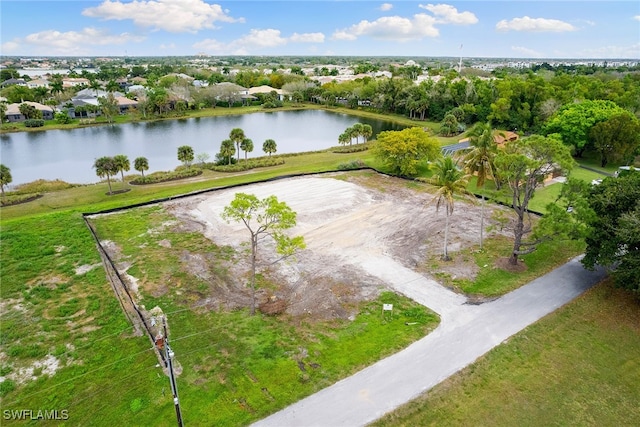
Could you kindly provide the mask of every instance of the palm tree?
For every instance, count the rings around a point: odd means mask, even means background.
[[[351,141],[351,138],[347,131],[346,131],[342,133],[341,133],[338,138],[338,141],[340,145],[345,145]]]
[[[454,207],[454,197],[458,194],[468,194],[466,188],[468,181],[468,175],[465,175],[463,171],[459,169],[451,156],[446,156],[437,160],[433,165],[435,173],[430,180],[430,183],[438,187],[434,200],[436,201],[436,211],[439,211],[440,207],[444,206],[446,210],[445,237],[444,242],[443,260],[447,261],[450,260],[447,249],[448,245],[449,216],[453,213]]]
[[[237,161],[239,161],[240,145],[242,141],[246,138],[244,131],[240,128],[235,128],[231,130],[229,137],[231,141],[235,143],[237,151]]]
[[[177,156],[179,161],[183,162],[184,165],[188,167],[194,159],[194,152],[192,147],[190,146],[185,145],[183,146],[178,147],[178,152]]]
[[[245,154],[245,162],[247,162],[247,153],[253,151],[254,147],[252,140],[248,138],[244,138],[241,143],[240,146],[241,149],[244,150]]]
[[[367,124],[363,124],[362,128],[362,132],[361,134],[363,137],[365,143],[368,142],[369,138],[373,135],[373,130],[371,125]]]
[[[109,194],[112,194],[112,191],[110,179],[111,176],[117,174],[117,168],[114,160],[112,157],[104,156],[95,160],[93,167],[96,169],[96,173],[98,177],[102,178],[106,177],[108,182],[109,190]]]
[[[12,178],[10,168],[4,165],[5,164],[0,164],[0,188],[3,200],[5,196],[5,186],[11,183],[12,182]]]
[[[355,123],[352,127],[352,135],[356,138],[356,142],[358,145],[359,141],[359,137],[362,136],[363,132],[363,124],[359,123]]]
[[[476,188],[484,188],[486,180],[495,178],[494,171],[495,170],[494,161],[497,154],[497,145],[494,140],[492,127],[490,122],[477,124],[469,134],[470,147],[466,152],[463,158],[464,163],[467,173],[471,175],[477,174]],[[485,198],[483,193],[482,198],[480,225],[480,249],[483,249],[484,212]]]
[[[145,180],[144,174],[144,170],[145,171],[149,169],[148,159],[145,157],[137,157],[134,161],[134,169],[140,172],[141,172],[143,181]]]
[[[124,186],[125,181],[124,178],[124,171],[129,171],[130,169],[130,162],[127,156],[122,154],[120,154],[113,157],[117,171],[121,173],[122,181]]]
[[[268,139],[264,141],[263,146],[263,150],[264,152],[269,154],[269,156],[277,151],[277,145],[274,139]]]
[[[228,158],[229,165],[231,165],[231,162],[232,158],[236,151],[234,144],[234,142],[230,139],[226,139],[222,141],[220,151],[220,156],[224,158]]]

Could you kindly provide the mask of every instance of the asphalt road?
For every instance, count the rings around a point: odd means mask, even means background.
[[[386,275],[391,286],[433,309],[441,315],[440,326],[427,336],[401,351],[369,367],[254,424],[254,426],[295,427],[350,427],[366,425],[414,398],[475,361],[479,357],[534,322],[572,300],[603,279],[606,274],[602,269],[592,272],[584,270],[578,257],[563,266],[496,300],[479,305],[471,305],[419,275],[404,270],[400,276],[390,271],[382,271],[380,263],[372,262],[368,270],[372,274],[378,267],[379,275]]]

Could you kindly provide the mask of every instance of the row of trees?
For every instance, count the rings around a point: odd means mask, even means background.
[[[373,130],[370,124],[355,123],[353,126],[347,128],[344,132],[339,135],[338,140],[339,145],[346,145],[347,143],[351,146],[354,139],[355,139],[357,145],[360,141],[360,137],[364,138],[363,139],[363,143],[366,143],[373,134]]]
[[[130,170],[130,162],[127,156],[123,154],[120,154],[112,157],[104,156],[96,159],[93,166],[96,171],[96,175],[101,178],[106,178],[109,186],[109,194],[113,194],[111,183],[111,177],[120,173],[122,178],[123,188],[125,184],[124,176],[124,172]],[[141,172],[144,180],[144,171],[149,169],[148,159],[145,157],[139,157],[134,160],[134,169]]]
[[[246,136],[244,130],[240,128],[235,128],[230,131],[229,138],[222,141],[221,144],[220,150],[217,156],[219,163],[226,163],[231,166],[234,155],[237,155],[236,162],[239,162],[240,150],[244,151],[245,162],[247,161],[248,153],[252,152],[254,148],[254,145],[252,140]],[[263,143],[262,147],[264,152],[270,156],[277,151],[277,145],[274,139],[266,139]]]

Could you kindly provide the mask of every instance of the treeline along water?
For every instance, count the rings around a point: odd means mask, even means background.
[[[70,130],[54,130],[0,134],[0,162],[11,169],[14,185],[33,181],[37,179],[59,179],[72,183],[90,183],[99,181],[92,166],[95,159],[102,156],[127,155],[132,165],[135,158],[142,156],[148,158],[150,168],[148,172],[172,170],[181,163],[177,160],[177,147],[184,145],[192,146],[195,154],[207,153],[213,161],[222,141],[228,138],[232,128],[242,128],[248,138],[253,140],[254,150],[248,157],[263,156],[262,145],[266,139],[274,139],[277,144],[277,153],[288,153],[321,150],[338,145],[338,136],[347,128],[358,122],[371,125],[373,129],[373,137],[384,130],[401,130],[403,126],[390,122],[363,118],[319,110],[256,113],[240,115],[181,119],[89,127]]]

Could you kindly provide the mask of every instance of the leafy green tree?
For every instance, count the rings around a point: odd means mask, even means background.
[[[589,224],[589,233],[586,239],[587,247],[582,263],[589,268],[600,265],[613,268],[613,276],[617,285],[632,290],[636,293],[640,292],[640,170],[617,178],[605,178],[600,185],[592,187],[588,197],[589,203],[595,214]]]
[[[134,169],[142,174],[142,178],[144,182],[145,179],[144,175],[144,171],[145,171],[149,169],[149,165],[148,160],[146,157],[137,157],[134,161]]]
[[[448,252],[448,244],[449,218],[454,210],[454,200],[456,195],[468,194],[466,189],[468,182],[468,176],[462,170],[457,167],[456,163],[451,156],[446,156],[434,161],[433,168],[434,174],[429,181],[433,185],[437,187],[436,194],[434,198],[436,202],[436,211],[439,211],[440,207],[444,207],[446,215],[444,244],[443,251],[443,260],[447,261],[450,260]]]
[[[98,98],[98,102],[100,110],[107,120],[109,124],[112,124],[115,116],[118,114],[118,103],[113,93],[108,93],[107,96]]]
[[[8,107],[6,103],[7,102],[0,101],[0,124],[2,124],[4,123],[6,114]]]
[[[463,159],[465,168],[468,174],[477,176],[476,189],[485,188],[485,182],[489,179],[495,179],[495,158],[497,154],[497,145],[493,136],[493,129],[490,122],[485,123],[479,123],[468,133],[470,146],[466,152]],[[482,198],[480,226],[480,248],[483,249],[484,215],[485,198],[483,193]]]
[[[228,164],[231,165],[231,163],[233,156],[236,152],[236,147],[235,149],[234,142],[230,139],[226,139],[222,141],[220,149],[220,154],[224,160],[228,158]]]
[[[600,153],[601,159],[601,166],[605,167],[611,160],[625,162],[630,159],[640,146],[640,121],[629,112],[612,115],[608,120],[597,123],[591,129],[589,134],[595,149]]]
[[[194,159],[194,152],[192,147],[190,146],[185,145],[183,146],[178,147],[178,155],[177,153],[178,160],[182,162],[185,166],[189,167],[193,161]]]
[[[277,151],[277,145],[275,140],[271,139],[266,139],[263,144],[263,151],[266,153],[270,156]]]
[[[271,237],[275,243],[277,253],[285,257],[293,255],[295,251],[306,248],[303,236],[288,237],[284,232],[296,225],[297,214],[284,202],[278,201],[277,197],[272,195],[264,199],[258,199],[254,194],[236,193],[234,198],[229,205],[224,208],[222,218],[228,222],[242,222],[250,233],[251,256],[251,285],[252,295],[251,314],[255,314],[256,300],[256,267],[259,242],[264,238]]]
[[[230,131],[229,138],[231,141],[235,143],[236,147],[237,159],[235,160],[239,161],[240,147],[241,142],[246,138],[244,131],[240,128],[235,128]]]
[[[506,144],[504,149],[499,151],[495,161],[496,168],[501,178],[508,184],[512,200],[511,204],[516,216],[514,228],[514,243],[512,253],[509,260],[509,264],[516,265],[519,256],[533,252],[542,239],[524,242],[523,238],[532,231],[532,227],[528,205],[536,190],[543,183],[544,179],[559,171],[568,172],[573,168],[575,163],[571,156],[570,149],[557,138],[546,138],[539,135],[534,135],[530,137],[512,141]]]
[[[93,167],[96,169],[96,173],[98,177],[103,178],[107,178],[109,189],[109,194],[112,194],[112,190],[110,178],[118,173],[117,167],[113,157],[104,156],[95,160]]]
[[[455,115],[453,114],[446,114],[444,118],[440,124],[440,134],[444,136],[451,136],[459,133],[459,125]]]
[[[123,185],[125,184],[124,175],[124,171],[129,171],[130,169],[130,162],[127,156],[123,154],[120,154],[113,157],[117,171],[121,173],[121,176]]]
[[[36,109],[35,106],[27,104],[28,103],[23,103],[19,105],[19,110],[21,114],[26,118],[24,119],[41,119],[42,117],[42,112]]]
[[[413,176],[417,174],[417,167],[420,162],[427,161],[431,161],[441,156],[440,143],[421,128],[414,127],[404,129],[400,131],[385,131],[380,133],[377,137],[377,141],[372,150],[375,157],[386,165],[393,173],[406,176]]]
[[[592,127],[599,122],[605,121],[618,114],[624,114],[626,111],[611,101],[601,100],[589,100],[584,102],[570,104],[559,110],[557,114],[548,121],[545,128],[545,134],[557,133],[561,135],[562,142],[574,149],[577,156],[581,157],[584,151],[588,148],[589,136]]]
[[[247,156],[248,152],[252,152],[254,148],[254,145],[252,140],[248,138],[244,138],[241,143],[240,147],[245,153],[245,162],[247,162]]]
[[[5,186],[6,186],[12,182],[12,177],[11,173],[10,168],[4,165],[5,164],[0,164],[0,189],[2,194],[2,198],[6,197],[5,196]]]

